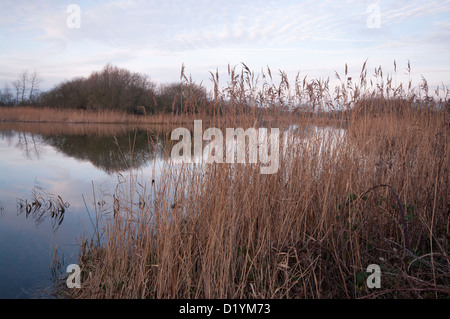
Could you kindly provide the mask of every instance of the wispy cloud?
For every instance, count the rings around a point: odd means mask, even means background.
[[[319,69],[333,65],[340,66],[349,61],[344,60],[364,61],[370,52],[370,58],[384,59],[391,54],[390,60],[405,58],[408,53],[414,58],[415,52],[429,50],[431,54],[443,53],[450,48],[449,16],[450,0],[419,1],[415,0],[381,1],[271,1],[264,0],[246,1],[238,0],[220,1],[161,1],[151,0],[77,1],[81,9],[81,29],[67,28],[67,5],[71,2],[4,0],[0,4],[0,39],[4,44],[0,53],[0,67],[4,74],[12,74],[26,68],[43,68],[42,72],[66,74],[82,73],[109,62],[117,62],[140,67],[145,70],[160,70],[164,67],[179,68],[181,62],[197,66],[216,66],[246,59],[258,66],[274,62],[285,70],[306,67]],[[373,3],[380,6],[381,28],[371,29],[367,27],[367,7]],[[209,70],[199,70],[207,77]],[[444,62],[442,66],[449,69],[449,62]],[[424,67],[429,62],[421,58]]]
[[[202,4],[196,1],[113,1],[113,2],[80,3],[82,27],[78,30],[69,29],[66,25],[67,13],[62,5],[55,6],[52,2],[44,2],[39,5],[14,3],[10,2],[5,4],[8,10],[4,10],[0,18],[5,18],[1,24],[7,32],[22,33],[34,33],[34,39],[45,41],[83,41],[90,40],[115,46],[150,47],[163,50],[190,50],[196,47],[214,47],[226,45],[281,45],[307,39],[320,39],[347,22],[340,18],[336,19],[336,10],[345,12],[344,8],[334,5],[319,4],[312,2],[297,3],[299,2],[285,3],[258,1],[253,2],[229,1],[225,2],[207,1]],[[6,12],[12,10],[14,18],[9,17]]]
[[[387,24],[401,23],[402,21],[424,17],[431,16],[442,13],[449,12],[450,10],[450,1],[446,0],[440,0],[436,1],[406,1],[386,2],[386,5],[382,5],[386,10],[383,11],[383,22]]]

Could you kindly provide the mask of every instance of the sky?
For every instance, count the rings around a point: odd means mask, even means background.
[[[244,62],[256,74],[269,67],[274,74],[284,71],[293,80],[297,74],[317,79],[335,78],[335,72],[343,74],[346,63],[350,74],[359,75],[365,60],[370,74],[380,65],[385,73],[394,74],[394,60],[397,66],[396,79],[407,81],[406,68],[409,60],[411,65],[413,84],[417,84],[423,75],[431,88],[440,85],[450,86],[450,0],[342,1],[255,1],[251,0],[203,1],[165,1],[118,0],[110,1],[0,0],[0,87],[17,79],[20,73],[26,70],[38,72],[43,79],[41,90],[50,89],[60,82],[77,77],[87,77],[91,72],[101,70],[107,63],[136,72],[146,74],[157,84],[180,81],[181,66],[185,65],[185,73],[191,76],[194,82],[211,87],[210,72],[219,72],[219,82],[226,85],[228,65],[239,69]]]

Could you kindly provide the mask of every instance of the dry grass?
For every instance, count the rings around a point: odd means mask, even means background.
[[[99,231],[99,237],[82,240],[79,262],[82,272],[82,289],[62,290],[60,295],[71,298],[450,298],[450,179],[449,119],[446,111],[427,106],[420,110],[415,107],[417,100],[411,99],[402,109],[381,107],[377,111],[377,103],[390,106],[389,98],[371,100],[369,96],[363,101],[372,103],[370,108],[343,114],[346,129],[345,133],[325,140],[318,134],[307,137],[298,135],[285,145],[287,152],[280,156],[280,170],[274,175],[261,175],[258,165],[233,164],[187,165],[180,167],[167,162],[160,179],[153,183],[141,183],[132,177],[125,183],[118,185],[114,211]],[[369,289],[366,285],[366,267],[371,264],[381,265],[381,289]],[[242,85],[239,92],[231,92],[235,99],[249,93]],[[309,124],[309,118],[295,118],[295,123],[302,127]],[[274,121],[270,125],[283,128],[288,124]]]
[[[152,124],[181,123],[192,122],[193,118],[191,117],[170,114],[140,115],[135,115],[124,112],[108,110],[85,110],[63,109],[59,109],[43,107],[41,108],[19,106],[21,107],[0,107],[0,122],[14,122],[37,123],[42,123],[89,124],[128,124],[135,125]]]
[[[173,124],[125,124],[121,123],[113,124],[104,124],[92,123],[88,124],[84,123],[46,123],[38,122],[34,123],[16,122],[0,122],[0,131],[7,131],[14,130],[34,134],[36,133],[46,135],[62,134],[73,135],[107,136],[112,136],[123,133],[132,132],[138,129],[160,132],[169,132],[177,125]]]

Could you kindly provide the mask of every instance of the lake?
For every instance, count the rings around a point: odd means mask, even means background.
[[[69,264],[76,263],[78,252],[78,245],[81,234],[92,235],[95,221],[95,212],[111,212],[111,197],[119,180],[129,172],[131,167],[149,178],[155,173],[155,167],[164,156],[163,138],[155,144],[156,130],[141,130],[130,127],[71,125],[63,125],[38,124],[16,125],[16,130],[10,125],[0,124],[0,298],[48,298],[55,277],[51,267],[56,248],[56,256],[60,263],[60,270],[64,272]],[[39,199],[41,206],[37,210],[36,199]],[[59,217],[63,214],[63,220]]]
[[[52,288],[57,277],[65,273],[67,266],[77,262],[81,236],[92,236],[103,215],[107,215],[113,213],[113,198],[117,185],[123,182],[131,172],[138,174],[144,183],[156,180],[175,142],[170,141],[170,134],[173,128],[165,126],[148,126],[144,128],[116,125],[50,124],[26,123],[0,123],[0,298],[52,298]],[[317,128],[306,128],[292,127],[292,132],[302,138],[313,132],[318,132]],[[342,130],[326,129],[327,134],[333,133],[341,134]]]

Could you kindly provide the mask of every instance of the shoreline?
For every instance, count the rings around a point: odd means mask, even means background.
[[[330,113],[323,112],[319,113],[307,113],[301,114],[295,113],[275,114],[267,115],[261,114],[255,116],[252,112],[217,115],[213,116],[199,113],[191,114],[167,114],[163,113],[144,115],[136,115],[118,111],[104,110],[86,110],[64,109],[56,109],[45,107],[34,107],[28,106],[6,107],[2,106],[0,109],[0,123],[22,123],[45,124],[79,124],[83,125],[87,124],[124,125],[169,125],[192,124],[194,120],[201,120],[207,123],[216,124],[247,124],[244,126],[251,126],[259,124],[285,123],[311,122],[311,124],[335,124],[348,122],[342,115],[338,116],[334,116]]]

